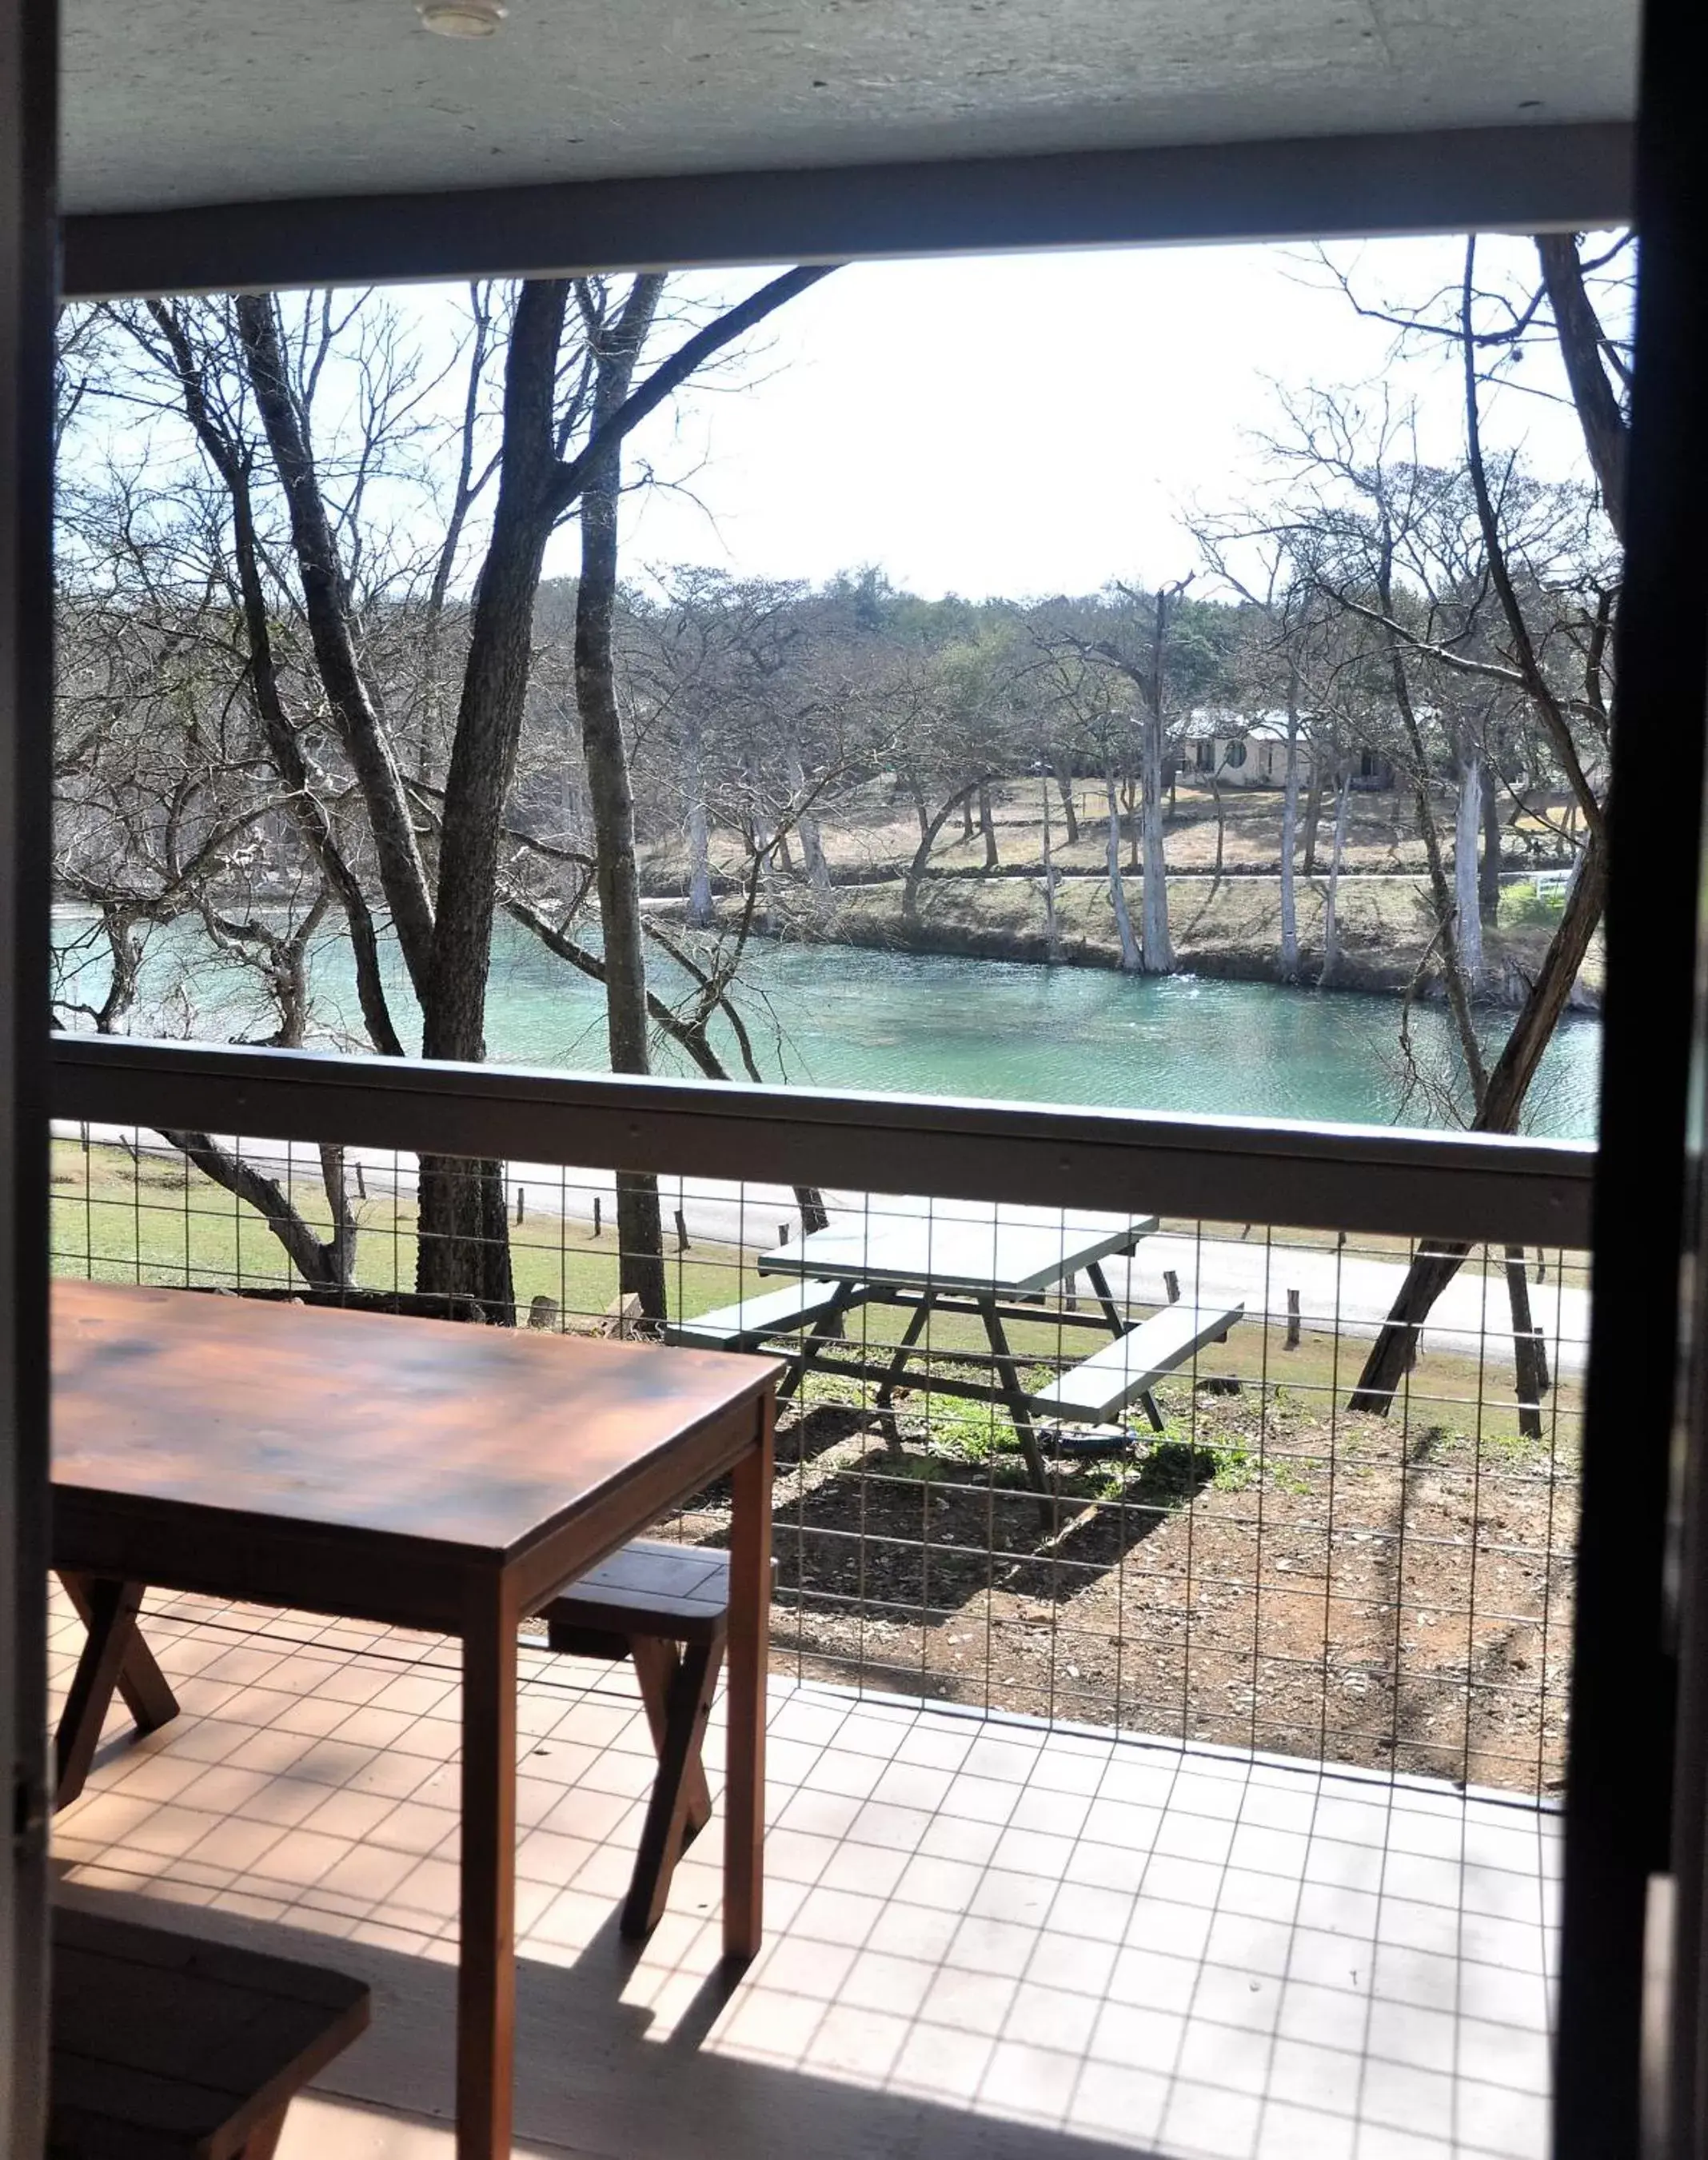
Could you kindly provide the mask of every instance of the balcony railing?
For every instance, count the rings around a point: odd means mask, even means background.
[[[859,1239],[906,1232],[928,1247],[979,1208],[1045,1226],[1082,1212],[1160,1219],[1104,1278],[1122,1323],[1181,1306],[1239,1317],[1160,1377],[1150,1395],[1088,1425],[1047,1415],[1051,1384],[1108,1336],[1096,1284],[1078,1271],[1004,1306],[1008,1376],[981,1316],[951,1301],[925,1316],[908,1292],[800,1323],[775,1347],[813,1358],[778,1428],[776,1663],[792,1675],[1048,1719],[1544,1794],[1563,1775],[1592,1150],[1582,1145],[597,1078],[65,1036],[55,1046],[55,1254],[58,1270],[276,1294],[304,1285],[259,1213],[198,1171],[162,1129],[213,1135],[273,1180],[307,1220],[330,1229],[319,1148],[336,1145],[360,1227],[353,1280],[361,1293],[410,1294],[416,1280],[416,1151],[501,1161],[518,1321],[573,1329],[657,1332],[625,1306],[615,1175],[645,1171],[658,1179],[670,1323],[776,1290],[776,1248],[800,1232],[798,1188],[817,1188],[834,1222]],[[1425,1324],[1385,1417],[1347,1409],[1358,1371],[1420,1244],[1472,1248]],[[1518,1401],[1511,1301],[1517,1264],[1548,1384]],[[718,1541],[725,1509],[714,1491],[683,1515],[679,1535]],[[1014,1377],[1039,1415],[1030,1470],[1005,1393]],[[917,1351],[887,1402],[880,1378],[911,1328]]]

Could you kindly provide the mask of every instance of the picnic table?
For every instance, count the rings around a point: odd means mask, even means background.
[[[146,1586],[304,1610],[459,1637],[463,1661],[456,2149],[459,2160],[506,2160],[511,2149],[518,1623],[674,1507],[726,1472],[732,1479],[724,1935],[726,1953],[749,1959],[761,1942],[765,1695],[770,1578],[770,1456],[776,1362],[132,1285],[58,1281],[53,1293],[54,1456],[50,1555],[90,1627],[57,1738],[61,1795],[74,1792],[87,1768],[115,1688],[149,1727],[168,1722],[178,1707],[137,1626]]]
[[[1007,1409],[1035,1491],[1048,1492],[1038,1426],[1044,1420],[1098,1426],[1137,1399],[1156,1431],[1163,1427],[1152,1391],[1158,1379],[1188,1360],[1204,1342],[1225,1336],[1243,1309],[1174,1305],[1133,1326],[1113,1293],[1103,1263],[1131,1254],[1158,1226],[1157,1218],[894,1200],[761,1254],[761,1274],[792,1278],[792,1286],[672,1324],[668,1340],[742,1349],[795,1333],[798,1340],[785,1394],[812,1368],[877,1380],[876,1406],[884,1413],[922,1351],[920,1341],[933,1311],[977,1314],[989,1344],[994,1385],[930,1371],[914,1383],[937,1393],[997,1403]],[[1105,1343],[1041,1389],[1028,1390],[1006,1329],[1009,1321],[1036,1321],[1044,1295],[1062,1293],[1047,1315],[1052,1326],[1101,1331]],[[875,1302],[909,1308],[906,1327],[881,1363],[831,1355],[850,1311]],[[1082,1275],[1092,1291],[1090,1311],[1078,1310],[1073,1286]]]

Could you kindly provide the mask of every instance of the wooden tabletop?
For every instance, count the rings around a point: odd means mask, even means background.
[[[511,1558],[612,1493],[660,1453],[760,1394],[780,1368],[772,1359],[132,1286],[61,1280],[53,1290],[53,1476],[56,1489],[118,1495],[252,1519],[315,1525]]]
[[[973,1209],[959,1205],[953,1214],[921,1200],[917,1217],[874,1209],[870,1215],[847,1224],[838,1224],[762,1254],[757,1264],[763,1272],[1001,1295],[1031,1293],[1050,1286],[1132,1246],[1157,1228],[1156,1218]]]

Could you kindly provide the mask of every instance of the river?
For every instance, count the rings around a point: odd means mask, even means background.
[[[746,971],[743,1006],[766,1077],[826,1087],[1378,1124],[1402,1115],[1397,1003],[1393,1000],[1183,976],[1139,980],[1106,971],[891,953],[859,948],[755,942]],[[497,1061],[574,1071],[604,1068],[602,989],[551,958],[517,927],[503,924],[496,940],[489,1010],[489,1052]],[[158,934],[149,948],[132,1031],[223,1038],[267,1030],[241,973],[178,930]],[[1601,1027],[1593,1018],[1573,1015],[1563,1021],[1532,1092],[1530,1129],[1550,1136],[1589,1137],[1594,1131]],[[318,1014],[330,1032],[356,1039],[359,1020],[346,948],[330,935],[315,950],[311,973]],[[93,1000],[105,983],[106,966],[91,944],[86,959],[73,957],[79,937],[93,926],[67,910],[56,923],[69,994]],[[1451,1050],[1446,1014],[1431,1006],[1414,1014],[1413,1031],[1420,1061],[1445,1072]],[[389,960],[400,1021],[413,1010],[395,954]],[[1510,1016],[1487,1015],[1487,1047],[1497,1049]],[[1433,1123],[1427,1103],[1415,1098],[1402,1114],[1408,1124]]]

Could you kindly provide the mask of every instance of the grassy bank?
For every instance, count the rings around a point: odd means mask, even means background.
[[[875,948],[1038,963],[1050,957],[1047,916],[1042,878],[930,879],[920,889],[916,920],[905,918],[902,880],[838,888],[827,911],[793,885],[775,891],[769,921],[778,934]],[[1245,874],[1232,878],[1175,877],[1170,880],[1170,918],[1177,965],[1182,971],[1247,980],[1281,980],[1280,878]],[[1337,901],[1342,951],[1332,987],[1398,996],[1412,983],[1432,941],[1435,920],[1425,884],[1407,876],[1343,878]],[[1492,1002],[1517,1003],[1551,935],[1552,912],[1529,886],[1508,887],[1503,895],[1500,925],[1484,932],[1487,994]],[[1108,884],[1101,878],[1071,877],[1057,881],[1056,957],[1062,963],[1114,968],[1120,965],[1119,942]],[[1300,877],[1295,889],[1300,983],[1315,986],[1321,976],[1326,880]],[[1580,996],[1590,1006],[1599,1001],[1602,952],[1597,937],[1581,978]],[[1137,880],[1129,885],[1129,906],[1137,916]]]
[[[823,816],[823,844],[834,885],[829,907],[816,905],[800,876],[798,853],[767,887],[767,922],[778,934],[878,948],[1036,962],[1050,957],[1043,881],[1045,833],[1038,781],[1004,781],[993,789],[997,868],[987,873],[985,839],[952,817],[934,844],[915,921],[903,918],[904,874],[919,842],[911,807],[886,782],[874,782],[838,800]],[[1207,791],[1181,785],[1165,824],[1171,932],[1182,970],[1239,979],[1280,980],[1280,797],[1277,789],[1224,790],[1220,808]],[[1435,926],[1409,798],[1376,792],[1353,797],[1337,905],[1342,950],[1333,987],[1393,995],[1403,994],[1428,952]],[[1056,957],[1067,964],[1118,968],[1121,956],[1106,875],[1106,830],[1099,797],[1082,781],[1075,789],[1078,833],[1069,839],[1057,793],[1051,792],[1051,859],[1057,875]],[[1518,1004],[1556,920],[1555,910],[1522,880],[1503,887],[1498,924],[1484,932],[1489,1002]],[[1299,981],[1315,985],[1321,976],[1328,830],[1324,822],[1316,874],[1296,877]],[[1558,805],[1541,805],[1503,827],[1502,862],[1508,875],[1559,859]],[[642,849],[643,879],[656,897],[681,893],[687,870],[678,835]],[[1597,936],[1580,979],[1581,1002],[1598,1005],[1603,961]],[[737,877],[744,858],[734,835],[713,835],[713,867]],[[1139,913],[1139,881],[1124,849],[1129,909]],[[1444,834],[1452,834],[1452,802],[1446,794],[1435,807]]]

